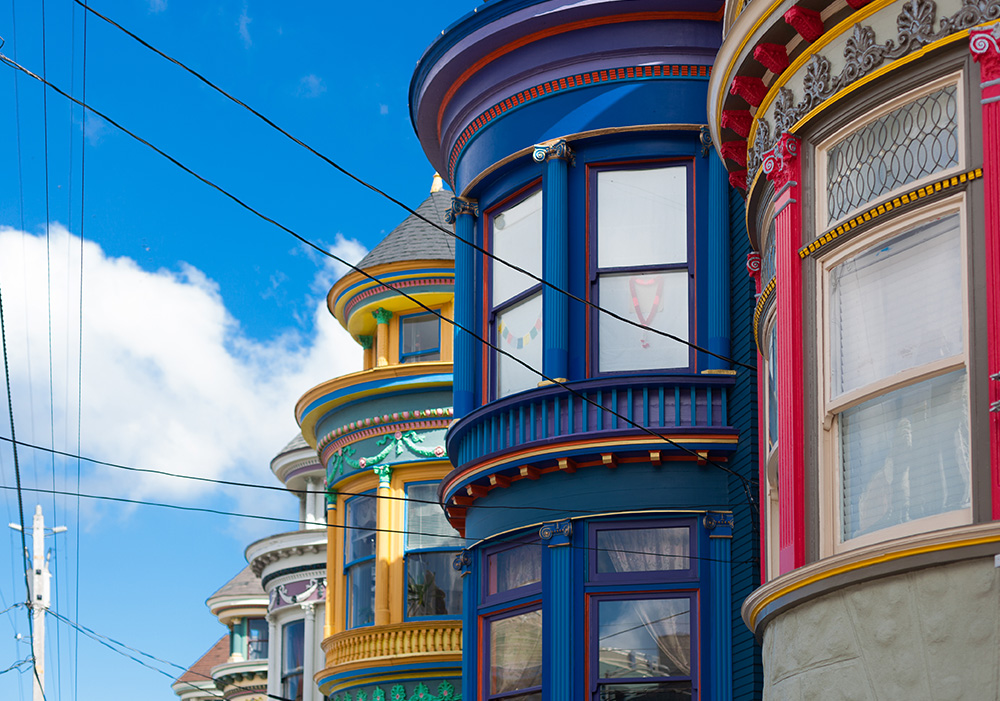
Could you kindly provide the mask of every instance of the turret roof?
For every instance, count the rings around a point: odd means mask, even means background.
[[[383,264],[403,261],[420,260],[454,260],[455,250],[453,238],[411,213],[404,221],[400,224],[357,264],[359,268],[366,269]],[[450,209],[453,193],[443,190],[438,190],[430,193],[429,197],[414,211],[428,220],[453,231],[453,226],[446,222],[445,213]]]
[[[227,583],[212,595],[209,599],[215,599],[221,597],[264,596],[265,592],[259,579],[249,564]]]
[[[178,682],[199,683],[212,682],[211,669],[225,662],[229,656],[229,635],[224,635],[183,674],[177,680]]]

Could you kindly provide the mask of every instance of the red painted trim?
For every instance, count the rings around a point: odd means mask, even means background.
[[[982,106],[983,166],[983,184],[985,200],[985,256],[987,308],[987,371],[990,375],[1000,372],[1000,83],[982,88],[982,100],[995,100]],[[974,58],[981,66],[981,84],[1000,79],[1000,39],[995,25],[980,31],[974,30],[970,33],[970,48]],[[1000,521],[1000,412],[989,412],[989,447],[991,474],[992,519]],[[1000,381],[988,380],[988,405],[1000,401]]]
[[[779,139],[773,150],[764,155],[763,170],[780,194],[775,201],[776,220],[777,338],[778,373],[779,529],[779,569],[782,574],[805,564],[804,445],[802,278],[801,260],[797,252],[801,246],[801,169],[798,138],[785,132]]]
[[[614,15],[587,19],[547,28],[521,37],[486,55],[474,63],[457,78],[445,94],[438,111],[436,123],[437,139],[441,139],[441,127],[445,110],[457,91],[477,72],[497,58],[536,41],[561,34],[591,27],[638,21],[685,20],[718,21],[722,19],[724,9],[720,7],[715,13],[659,11],[634,13],[625,15]]]
[[[468,124],[456,140],[450,152],[448,167],[450,179],[454,182],[457,161],[463,149],[477,132],[495,118],[536,98],[570,88],[606,82],[630,79],[650,79],[680,77],[699,77],[706,78],[711,75],[711,66],[703,65],[648,65],[623,68],[602,70],[553,79],[545,83],[527,88],[497,103],[486,110]]]

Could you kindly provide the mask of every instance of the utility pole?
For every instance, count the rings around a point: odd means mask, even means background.
[[[50,603],[50,573],[44,544],[45,532],[44,519],[41,505],[36,505],[32,527],[32,551],[29,592],[32,623],[32,653],[35,672],[33,684],[33,701],[44,701],[45,635],[45,613]],[[65,532],[67,527],[60,526],[52,529],[53,534]],[[9,524],[12,529],[21,530],[20,524]]]

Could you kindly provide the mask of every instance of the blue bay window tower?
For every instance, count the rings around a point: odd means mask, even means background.
[[[760,696],[759,650],[739,618],[740,603],[759,581],[756,500],[755,355],[749,332],[754,291],[743,262],[749,249],[742,206],[707,139],[705,106],[711,64],[720,41],[721,2],[604,0],[582,3],[491,0],[451,26],[425,51],[411,83],[411,116],[426,153],[456,193],[451,212],[457,233],[454,347],[454,409],[457,419],[447,433],[447,453],[454,467],[437,492],[451,522],[470,543],[454,563],[463,575],[463,693],[466,699],[529,701],[580,699],[627,701],[752,699]]]

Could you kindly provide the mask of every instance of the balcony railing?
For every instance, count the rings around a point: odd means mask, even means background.
[[[393,657],[435,654],[453,654],[460,657],[462,648],[462,625],[460,621],[416,621],[384,626],[368,627],[340,632],[324,643],[327,653],[327,663],[330,668],[362,661]]]
[[[559,386],[528,391],[484,406],[460,420],[448,433],[448,452],[461,466],[487,455],[537,442],[548,442],[554,439],[570,439],[618,430],[637,430],[629,421],[656,430],[695,429],[699,430],[728,428],[728,389],[735,382],[732,376],[693,375],[655,378],[644,376],[575,382],[570,385],[580,396],[575,396]]]

